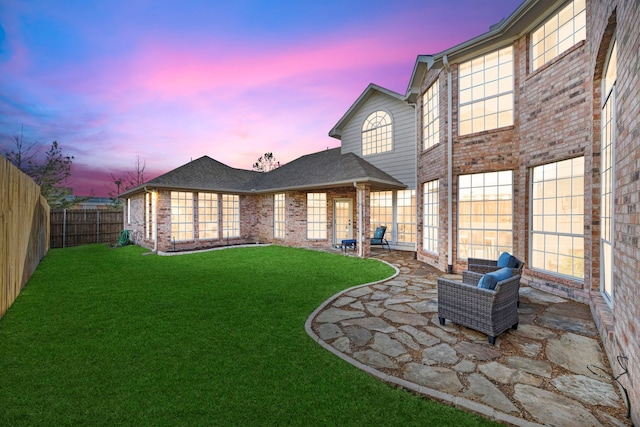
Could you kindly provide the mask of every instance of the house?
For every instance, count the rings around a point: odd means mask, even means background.
[[[407,100],[416,104],[418,120],[417,168],[418,195],[418,259],[445,271],[464,271],[467,257],[494,258],[505,250],[526,261],[523,281],[533,287],[589,304],[616,377],[625,371],[616,362],[621,355],[630,372],[620,378],[629,393],[636,425],[640,418],[640,333],[635,325],[640,317],[640,191],[640,130],[638,94],[640,90],[640,10],[637,3],[620,0],[524,1],[513,14],[490,29],[487,33],[439,53],[418,56],[408,87]]]
[[[359,256],[368,256],[371,231],[378,224],[388,225],[394,248],[415,250],[418,259],[443,271],[463,272],[469,257],[495,258],[507,250],[526,262],[522,281],[530,286],[589,304],[614,373],[629,393],[633,422],[640,423],[640,334],[636,325],[640,315],[640,110],[640,8],[629,0],[525,0],[510,16],[490,28],[488,32],[437,54],[418,55],[405,96],[370,84],[328,134],[341,140],[341,147],[302,157],[265,174],[231,168],[205,156],[126,193],[127,228],[135,230],[141,245],[164,251],[240,243],[271,242],[294,246],[329,246],[351,237],[358,239]],[[615,362],[620,357],[628,371]]]
[[[340,244],[343,239],[358,239],[361,256],[368,256],[368,237],[369,197],[372,191],[394,191],[406,188],[405,184],[353,153],[342,153],[339,147],[303,156],[274,170],[264,173],[233,168],[205,156],[190,162],[121,195],[126,200],[125,213],[125,227],[133,232],[136,244],[158,251],[180,251],[250,243],[272,243],[303,247],[326,247]]]

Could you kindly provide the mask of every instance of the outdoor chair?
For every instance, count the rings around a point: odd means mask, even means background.
[[[371,237],[370,244],[371,245],[380,245],[384,248],[385,243],[389,251],[390,247],[388,242],[384,237],[387,227],[385,226],[378,226],[375,231],[372,239]]]
[[[504,251],[500,256],[498,260],[493,260],[474,258],[468,258],[468,270],[479,273],[484,274],[497,270],[504,267],[508,267],[512,269],[512,275],[522,275],[522,273],[524,262]]]
[[[446,318],[450,321],[486,334],[491,345],[495,344],[496,337],[511,327],[516,330],[519,322],[518,313],[518,293],[520,285],[520,274],[503,279],[495,283],[495,289],[489,289],[477,286],[484,275],[477,273],[465,271],[461,282],[443,278],[438,278],[438,315],[440,324],[444,326]],[[497,272],[487,274],[495,281]],[[489,280],[483,279],[484,283]]]

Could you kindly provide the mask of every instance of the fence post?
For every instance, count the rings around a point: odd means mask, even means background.
[[[66,246],[66,209],[63,209],[63,236],[62,247],[65,248]]]
[[[99,233],[100,227],[100,210],[97,210],[97,216],[96,220],[97,224],[96,229],[96,243],[100,243],[100,231]]]

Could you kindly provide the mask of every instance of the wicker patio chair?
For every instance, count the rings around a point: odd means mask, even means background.
[[[496,337],[510,328],[517,329],[519,320],[517,306],[520,275],[513,276],[497,283],[495,290],[480,288],[477,285],[483,274],[465,271],[462,282],[442,278],[438,278],[438,315],[440,324],[444,326],[446,318],[454,323],[459,324],[486,334],[490,344],[494,345]]]
[[[468,258],[468,265],[467,269],[470,271],[485,274],[503,268],[498,266],[498,260],[493,260],[474,258]],[[513,260],[512,275],[522,275],[522,271],[524,266],[524,262],[513,256]]]

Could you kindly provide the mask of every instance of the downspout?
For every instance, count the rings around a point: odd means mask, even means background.
[[[415,193],[415,200],[418,201],[418,191],[420,191],[418,183],[418,156],[421,151],[421,147],[420,142],[418,138],[419,131],[418,126],[418,118],[417,103],[409,103],[414,109],[415,142],[416,151],[415,162],[415,173],[414,177]],[[416,206],[414,213],[414,219],[416,226],[416,232],[414,236],[415,240],[414,247],[414,259],[417,259],[417,250],[419,246],[417,239],[418,233],[418,228],[417,227],[419,223],[418,212],[418,206]]]
[[[447,72],[447,183],[447,204],[448,226],[448,252],[447,256],[448,264],[448,272],[449,274],[453,273],[453,267],[452,263],[453,257],[453,214],[452,210],[453,188],[452,157],[452,74],[446,53],[443,57],[443,62],[445,69]]]
[[[362,193],[363,189],[354,181],[353,185],[356,189],[357,199],[356,203],[357,203],[358,228],[357,239],[358,257],[362,258],[364,253],[363,246],[363,232],[362,228],[363,218],[362,219],[363,213],[363,200]]]

